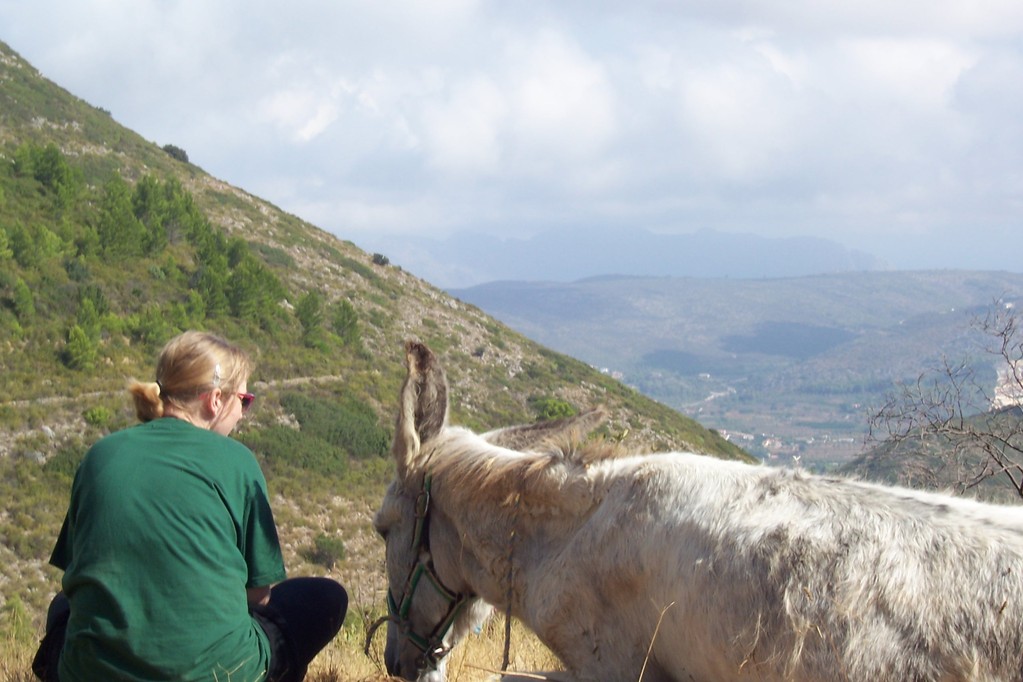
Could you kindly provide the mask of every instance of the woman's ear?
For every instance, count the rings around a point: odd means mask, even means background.
[[[203,395],[202,407],[204,412],[203,416],[207,419],[212,419],[218,415],[223,405],[223,394],[220,388],[215,388]]]

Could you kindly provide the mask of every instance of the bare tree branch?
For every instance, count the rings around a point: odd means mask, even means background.
[[[989,480],[1001,478],[1023,499],[1023,413],[1019,406],[1023,401],[1023,336],[1020,332],[1020,318],[1012,305],[996,300],[985,316],[973,319],[970,327],[987,339],[982,351],[992,356],[997,379],[994,386],[978,376],[978,370],[990,367],[974,358],[943,359],[940,366],[919,376],[916,381],[897,384],[870,418],[868,441],[885,445],[888,452],[906,458],[909,468],[903,474],[916,480],[951,483],[961,492],[976,488]],[[916,451],[916,457],[908,458],[909,450]]]

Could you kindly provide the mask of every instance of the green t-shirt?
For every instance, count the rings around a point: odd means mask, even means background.
[[[270,648],[264,632],[248,613],[245,588],[269,585],[285,578],[283,561],[263,475],[252,453],[241,443],[174,418],[162,418],[109,435],[90,448],[76,473],[65,523],[49,561],[65,571],[62,584],[72,610],[59,671],[62,682],[93,682],[97,680],[148,680],[259,682],[265,678]]]

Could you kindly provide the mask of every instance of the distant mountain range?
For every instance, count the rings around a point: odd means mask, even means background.
[[[885,263],[868,254],[847,249],[834,241],[809,237],[767,238],[750,234],[728,233],[705,229],[682,234],[660,234],[637,228],[632,230],[586,227],[546,231],[526,239],[507,238],[475,233],[461,233],[442,239],[410,237],[397,250],[385,254],[394,262],[441,287],[466,287],[497,280],[552,281],[566,282],[608,274],[649,277],[760,278],[797,277],[824,273],[885,270]]]
[[[946,358],[974,363],[989,389],[996,383],[995,358],[984,351],[985,339],[972,324],[995,306],[1012,305],[1023,297],[1023,275],[1003,272],[930,271],[926,272],[866,272],[766,279],[602,277],[572,282],[495,282],[449,292],[553,349],[587,361],[654,398],[728,434],[749,451],[764,458],[783,461],[794,456],[828,466],[848,460],[862,450],[870,412],[899,381],[912,382]]]

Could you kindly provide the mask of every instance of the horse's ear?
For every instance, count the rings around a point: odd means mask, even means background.
[[[397,464],[399,477],[405,477],[406,473],[417,466],[422,444],[434,437],[445,427],[447,419],[447,383],[443,370],[432,351],[423,342],[407,341],[405,345],[407,373],[399,398],[399,410],[392,449]]]
[[[488,442],[500,447],[522,451],[538,449],[543,443],[570,433],[574,433],[581,438],[584,438],[606,421],[609,415],[605,408],[597,407],[570,417],[496,429],[480,435]]]

